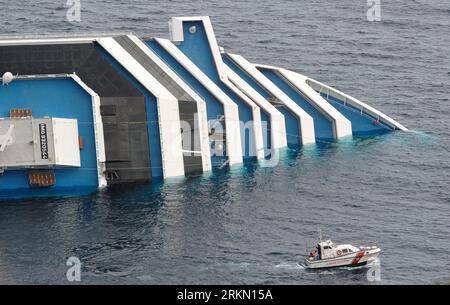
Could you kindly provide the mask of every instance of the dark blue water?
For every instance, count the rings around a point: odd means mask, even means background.
[[[338,284],[369,283],[366,277],[367,269],[308,272],[297,265],[305,251],[305,243],[315,240],[319,228],[336,241],[359,244],[365,241],[377,241],[383,251],[380,262],[381,283],[442,283],[450,280],[450,162],[449,158],[450,130],[450,4],[443,1],[382,1],[381,22],[368,22],[366,0],[342,0],[338,2],[262,0],[257,2],[217,1],[81,1],[81,23],[66,22],[64,1],[30,0],[1,2],[2,34],[57,32],[133,31],[140,34],[168,37],[167,20],[172,15],[211,15],[220,44],[230,51],[239,53],[256,62],[291,68],[338,88],[380,109],[415,131],[411,133],[395,133],[368,139],[358,139],[285,152],[277,168],[262,168],[252,165],[176,182],[112,189],[84,198],[2,202],[0,208],[0,283],[66,283],[66,259],[73,255],[82,260],[82,283],[195,284],[199,283]]]

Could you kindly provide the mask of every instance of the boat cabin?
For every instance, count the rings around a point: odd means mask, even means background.
[[[341,245],[337,245],[330,240],[320,241],[317,245],[315,249],[313,249],[311,257],[312,257],[316,260],[329,259],[334,258],[359,251],[360,249],[352,245],[348,244]]]

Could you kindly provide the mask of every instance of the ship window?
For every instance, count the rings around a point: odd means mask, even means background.
[[[344,253],[348,253],[348,249],[343,249],[342,253],[343,252]]]
[[[331,249],[331,247],[327,246],[325,246],[324,249]]]

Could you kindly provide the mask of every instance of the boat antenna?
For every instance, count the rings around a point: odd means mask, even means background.
[[[322,240],[322,231],[319,227],[319,242],[323,241]]]

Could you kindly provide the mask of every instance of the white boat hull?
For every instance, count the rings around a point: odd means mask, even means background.
[[[378,247],[377,249],[360,250],[360,251],[344,255],[332,258],[319,260],[315,260],[309,257],[305,258],[306,267],[312,269],[332,268],[345,266],[350,267],[355,267],[365,265],[375,260],[379,255],[381,251]]]

